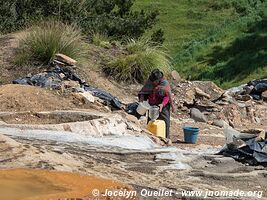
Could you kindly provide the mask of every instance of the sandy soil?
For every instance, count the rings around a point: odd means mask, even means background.
[[[23,169],[13,169],[9,170],[0,170],[0,184],[1,198],[11,200],[36,200],[69,199],[75,197],[81,199],[81,198],[88,199],[93,198],[92,191],[95,189],[104,194],[106,189],[111,190],[123,188],[129,192],[131,187],[115,181],[103,179],[91,176],[86,176],[75,173],[59,172],[43,170]],[[14,188],[18,191],[14,193]],[[105,198],[101,198],[102,200],[107,199]]]
[[[99,106],[87,104],[80,99],[73,95],[67,93],[63,94],[57,91],[52,91],[45,89],[37,87],[25,85],[18,85],[11,84],[5,85],[0,86],[0,112],[10,111],[14,111],[18,112],[25,111],[35,112],[40,111],[62,110],[81,109],[100,109]]]

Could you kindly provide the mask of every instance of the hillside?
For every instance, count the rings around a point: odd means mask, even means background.
[[[266,32],[266,1],[239,1],[229,0],[219,1],[203,0],[199,1],[191,0],[181,0],[177,1],[171,0],[160,1],[150,0],[143,1],[137,0],[135,7],[145,9],[158,9],[160,12],[158,23],[153,29],[161,28],[165,33],[165,40],[164,44],[170,53],[173,59],[173,67],[179,71],[183,76],[189,79],[201,79],[214,81],[221,86],[225,88],[245,83],[251,79],[262,78],[267,76],[267,70],[266,51],[267,47]]]

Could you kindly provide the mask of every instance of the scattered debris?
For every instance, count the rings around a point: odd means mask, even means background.
[[[111,106],[115,109],[121,109],[122,105],[118,98],[105,91],[96,88],[88,85],[85,81],[78,76],[75,71],[75,67],[76,61],[62,54],[57,54],[55,59],[50,65],[50,69],[49,69],[42,73],[37,74],[32,76],[30,75],[24,78],[18,79],[13,81],[14,84],[20,84],[37,86],[59,90],[69,90],[72,92],[77,92],[84,93],[88,91],[93,95],[105,101],[106,105]],[[94,101],[87,92],[86,94],[83,95],[88,101],[93,103]]]
[[[258,141],[254,138],[248,139],[244,138],[240,138],[240,140],[244,143],[239,144],[233,143],[228,144],[218,153],[221,155],[229,156],[239,161],[245,162],[253,165],[260,164],[267,164],[267,153],[263,152],[262,150],[267,143],[267,140],[259,141]]]
[[[244,85],[242,85],[238,87],[232,88],[228,90],[231,95],[235,97],[238,96],[238,98],[244,99],[245,100],[249,100],[247,95],[249,95],[255,99],[255,100],[266,99],[266,93],[263,92],[267,91],[267,79],[263,79],[261,80],[254,80]],[[244,96],[246,97],[243,97]]]

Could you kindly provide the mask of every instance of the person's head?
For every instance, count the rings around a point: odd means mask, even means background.
[[[159,84],[161,80],[163,77],[163,72],[162,72],[158,69],[154,69],[151,73],[149,77],[149,80],[155,85]]]

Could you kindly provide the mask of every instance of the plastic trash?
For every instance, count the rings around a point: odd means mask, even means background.
[[[91,86],[89,86],[84,87],[85,91],[89,91],[93,94],[92,95],[97,97],[103,100],[107,103],[112,105],[114,108],[121,109],[122,104],[121,103],[118,98],[114,96],[109,93]]]
[[[261,163],[267,164],[267,153],[263,152],[262,150],[265,146],[267,144],[267,140],[257,141],[257,137],[251,134],[246,134],[240,133],[237,131],[233,131],[229,129],[225,131],[226,135],[227,143],[223,148],[218,154],[221,155],[229,156],[233,158],[238,161],[245,162],[252,164],[257,164]]]
[[[148,102],[149,101],[142,101],[144,102],[140,102],[136,110],[138,114],[143,115],[145,115],[148,110],[149,110],[150,106]]]
[[[79,82],[80,86],[79,90],[83,92],[82,88],[84,91],[88,91],[92,92],[93,96],[99,97],[99,98],[103,100],[109,105],[110,105],[116,109],[121,109],[122,105],[118,98],[105,91],[96,88],[88,85],[85,81],[80,78],[70,66],[60,67],[59,68],[56,64],[52,64],[54,65],[48,70],[43,73],[40,73],[32,76],[19,79],[13,81],[13,84],[24,84],[43,87],[48,88],[56,89],[60,89],[61,87],[61,82],[65,80],[70,80]]]

